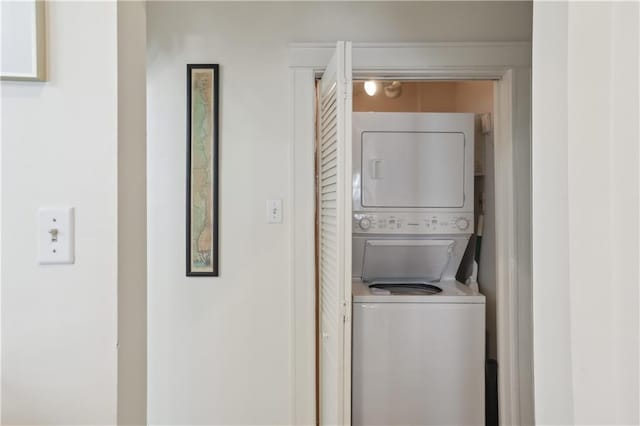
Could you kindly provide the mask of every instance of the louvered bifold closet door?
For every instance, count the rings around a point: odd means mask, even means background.
[[[338,42],[336,50],[323,75],[318,88],[318,171],[319,245],[320,368],[320,425],[350,425],[351,307],[351,116],[352,111],[351,42]]]

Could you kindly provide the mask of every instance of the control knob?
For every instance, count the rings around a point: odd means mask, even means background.
[[[364,230],[365,230],[369,229],[371,225],[371,220],[365,217],[359,220],[359,227]]]
[[[456,222],[456,225],[458,229],[462,231],[466,230],[469,226],[469,222],[467,219],[463,218],[459,218]]]

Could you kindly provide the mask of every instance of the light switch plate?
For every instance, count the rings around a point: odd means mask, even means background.
[[[278,223],[282,223],[282,199],[277,199],[275,200],[267,200],[267,222],[271,224]]]
[[[38,212],[38,262],[41,264],[74,264],[74,209],[70,207],[63,208],[41,208]]]

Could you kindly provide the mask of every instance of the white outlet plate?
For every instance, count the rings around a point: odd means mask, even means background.
[[[277,199],[275,200],[267,200],[267,223],[273,224],[276,223],[282,223],[282,199]]]
[[[64,208],[41,208],[38,212],[38,262],[41,264],[74,264],[74,209],[70,207]]]

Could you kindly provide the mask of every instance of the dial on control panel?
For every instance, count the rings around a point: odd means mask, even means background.
[[[467,219],[463,218],[459,218],[456,222],[456,226],[457,226],[459,230],[466,230],[469,226],[469,222]]]
[[[360,228],[364,230],[366,230],[370,228],[371,223],[369,219],[365,217],[361,219],[360,218],[359,224]]]

